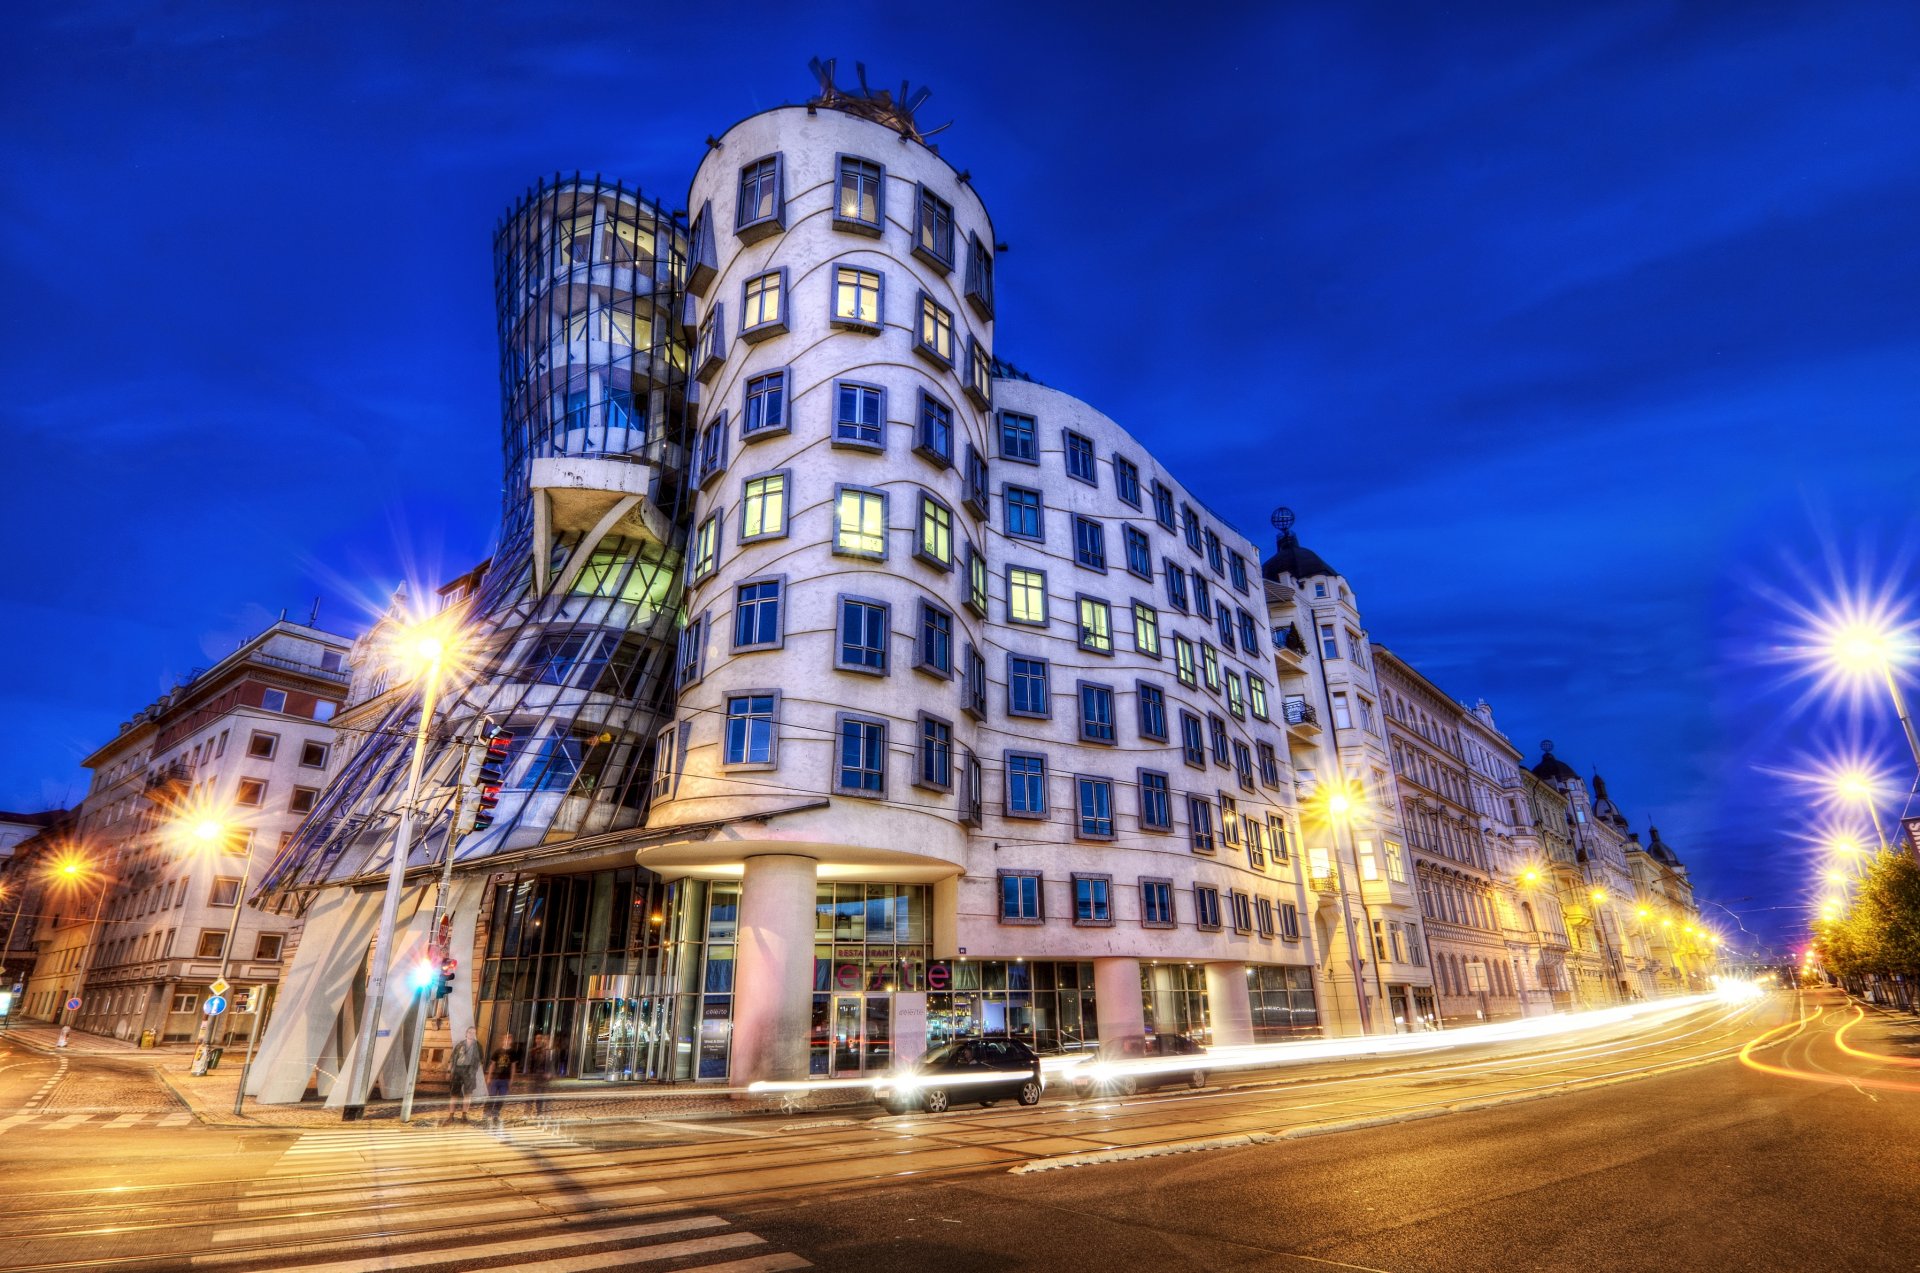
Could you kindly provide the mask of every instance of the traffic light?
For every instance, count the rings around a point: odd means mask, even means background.
[[[234,991],[231,1007],[233,1012],[237,1014],[244,1014],[254,1011],[252,1000],[254,990],[250,987],[239,987]]]
[[[469,811],[464,831],[484,831],[492,824],[504,779],[508,755],[515,735],[503,726],[487,724],[480,729],[484,746],[471,752],[461,786],[470,790],[464,803]]]
[[[447,997],[452,991],[457,968],[457,960],[450,956],[440,960],[433,997],[437,999]]]

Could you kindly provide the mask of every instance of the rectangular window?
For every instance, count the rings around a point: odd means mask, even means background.
[[[1229,555],[1229,575],[1234,587],[1243,594],[1250,591],[1248,572],[1246,559],[1236,550]]]
[[[1046,759],[1038,754],[1009,752],[1006,757],[1006,817],[1043,819],[1047,817]]]
[[[1045,718],[1050,716],[1049,663],[1044,659],[1013,655],[1008,655],[1008,712],[1015,716]]]
[[[983,791],[982,786],[983,777],[981,764],[977,756],[968,748],[962,746],[960,765],[961,788],[959,818],[962,824],[978,827],[982,820]]]
[[[920,496],[919,529],[915,556],[942,569],[951,569],[953,561],[953,515],[950,509],[923,491]]]
[[[786,372],[782,370],[753,376],[746,381],[741,429],[743,440],[785,432],[788,426],[785,412]]]
[[[717,552],[719,541],[719,520],[717,514],[703,520],[696,529],[692,559],[692,578],[696,581],[701,580],[713,573],[717,566]]]
[[[1190,504],[1182,504],[1181,509],[1182,531],[1186,542],[1190,549],[1197,554],[1202,551],[1201,527],[1197,513]]]
[[[786,532],[786,476],[783,472],[756,476],[746,479],[742,486],[741,543],[783,536]]]
[[[1267,686],[1263,678],[1257,675],[1248,674],[1247,682],[1251,711],[1255,718],[1264,721],[1270,720]]]
[[[1177,677],[1180,682],[1190,688],[1198,687],[1194,646],[1188,639],[1176,633],[1173,637]]]
[[[750,765],[772,765],[774,758],[774,724],[776,697],[771,691],[729,696],[727,703],[725,761],[729,766]]]
[[[1078,833],[1082,838],[1113,839],[1112,783],[1108,779],[1082,775],[1076,779],[1078,814]]]
[[[1164,691],[1160,686],[1143,681],[1137,683],[1138,717],[1138,729],[1143,738],[1164,742],[1168,739],[1168,721]]]
[[[1072,430],[1064,430],[1065,470],[1069,477],[1097,486],[1097,464],[1091,439]]]
[[[253,732],[249,739],[246,754],[249,758],[271,760],[276,755],[279,735],[261,732]]]
[[[675,667],[677,687],[684,688],[698,682],[703,674],[704,652],[704,640],[706,632],[706,616],[690,619],[678,638]]]
[[[884,603],[842,596],[840,600],[840,636],[835,667],[885,675],[888,669],[889,609]]]
[[[1129,572],[1150,582],[1153,577],[1150,540],[1144,532],[1129,524],[1124,524],[1123,535],[1127,568]]]
[[[1244,789],[1250,791],[1255,789],[1251,750],[1246,742],[1235,739],[1233,743],[1234,759],[1234,768],[1239,785]]]
[[[1241,933],[1251,933],[1253,926],[1251,900],[1246,893],[1234,889],[1229,895],[1231,905],[1232,921],[1235,931]]]
[[[882,390],[876,386],[843,382],[836,385],[836,405],[834,442],[877,449],[884,448],[884,400]]]
[[[1204,768],[1206,762],[1203,726],[1199,717],[1183,710],[1180,714],[1183,759],[1188,765],[1198,768]]]
[[[1208,714],[1209,737],[1214,761],[1221,766],[1228,766],[1230,754],[1229,739],[1224,719],[1214,714]]]
[[[952,206],[925,185],[918,185],[913,249],[914,253],[943,270],[951,269],[954,262],[954,223]]]
[[[1299,916],[1297,905],[1291,903],[1282,903],[1279,908],[1280,932],[1283,939],[1296,940],[1300,939]]]
[[[1216,575],[1224,574],[1224,565],[1222,553],[1222,546],[1217,534],[1211,528],[1207,528],[1204,532],[1205,553],[1210,566]]]
[[[290,813],[304,815],[311,812],[315,805],[319,794],[318,789],[307,787],[293,787],[288,806]]]
[[[1082,681],[1079,686],[1080,718],[1080,736],[1083,741],[1112,744],[1118,740],[1114,712],[1114,694],[1111,687]]]
[[[1000,455],[1003,459],[1026,463],[1037,463],[1037,437],[1036,422],[1032,417],[1011,412],[1000,412]]]
[[[1106,570],[1104,526],[1096,520],[1076,515],[1072,519],[1076,564],[1102,572]]]
[[[987,677],[984,657],[969,643],[964,648],[963,710],[977,719],[985,719]]]
[[[1002,871],[999,875],[1001,896],[1000,917],[1003,923],[1038,924],[1043,922],[1041,891],[1041,880],[1038,873]]]
[[[975,446],[970,443],[966,445],[965,460],[965,480],[963,501],[975,516],[985,518],[990,515],[989,500],[989,471],[987,462]]]
[[[1079,925],[1108,925],[1112,923],[1110,901],[1111,877],[1103,875],[1086,875],[1074,874],[1073,879],[1075,895],[1075,923]]]
[[[1270,899],[1262,897],[1255,901],[1254,910],[1255,927],[1263,938],[1273,938],[1275,931],[1274,905]]]
[[[697,481],[702,485],[725,470],[729,456],[730,430],[726,414],[724,410],[702,429],[694,465]]]
[[[1009,567],[1007,575],[1008,599],[1008,618],[1010,622],[1046,626],[1048,619],[1046,577],[1043,571],[1020,567]]]
[[[967,605],[982,619],[988,618],[989,600],[989,568],[985,555],[969,539],[965,546],[965,556],[967,579]]]
[[[1203,642],[1201,646],[1203,680],[1206,688],[1212,692],[1218,693],[1221,688],[1220,666],[1217,653],[1213,647]]]
[[[1165,832],[1173,828],[1169,776],[1163,772],[1142,769],[1137,772],[1139,799],[1139,816],[1142,829]]]
[[[742,339],[754,341],[786,331],[784,299],[784,270],[773,270],[748,278],[743,285]]]
[[[951,790],[953,774],[953,730],[950,722],[922,714],[920,721],[920,756],[918,770],[918,785],[944,791]]]
[[[914,347],[916,351],[941,366],[951,368],[954,362],[955,348],[954,318],[953,313],[924,292],[919,294],[919,318]]]
[[[1212,853],[1216,847],[1212,804],[1203,797],[1187,796],[1187,807],[1191,848],[1197,852]]]
[[[1259,628],[1252,614],[1243,609],[1238,612],[1240,636],[1243,647],[1252,655],[1259,652]]]
[[[952,408],[924,390],[919,393],[919,411],[915,436],[915,451],[941,467],[951,466],[953,456],[954,438]]]
[[[1122,500],[1137,509],[1141,507],[1141,493],[1139,471],[1137,466],[1131,461],[1117,454],[1113,458],[1117,493]]]
[[[1044,509],[1041,492],[1028,488],[1005,484],[1003,488],[1003,504],[1006,535],[1011,537],[1044,541]]]
[[[218,878],[213,881],[209,898],[209,905],[220,907],[229,907],[237,905],[239,899],[240,881],[234,878]]]
[[[1166,529],[1171,530],[1175,528],[1174,498],[1171,489],[1163,483],[1156,480],[1151,484],[1151,493],[1155,520]]]
[[[303,744],[300,763],[304,767],[325,768],[328,762],[330,749],[327,744],[309,741]]]
[[[921,601],[921,619],[916,666],[944,678],[953,675],[953,616],[947,611],[929,602]]]
[[[880,328],[882,311],[881,275],[874,271],[848,266],[838,266],[835,271],[834,304],[832,321],[835,326],[846,329],[877,332]]]
[[[884,493],[843,486],[837,495],[836,507],[835,552],[884,559],[887,554],[887,497]]]
[[[287,695],[285,691],[274,689],[267,689],[262,691],[260,705],[263,710],[274,713],[285,713],[287,705]]]
[[[1225,673],[1225,685],[1228,707],[1231,714],[1238,718],[1244,719],[1245,711],[1244,693],[1239,673],[1230,670]]]
[[[1110,607],[1106,601],[1096,598],[1081,596],[1078,600],[1079,622],[1078,644],[1082,649],[1101,654],[1112,654],[1112,631]]]
[[[1189,611],[1186,571],[1170,561],[1163,561],[1166,577],[1166,589],[1169,605],[1183,614]]]
[[[1222,646],[1227,652],[1235,651],[1235,628],[1231,611],[1227,606],[1221,605],[1216,612],[1219,636]]]
[[[1264,870],[1267,852],[1267,835],[1266,824],[1257,816],[1249,815],[1242,819],[1250,867],[1257,870]]]
[[[784,223],[781,155],[772,155],[741,167],[735,230],[740,238],[752,241],[782,228]]]
[[[1202,620],[1210,621],[1213,614],[1209,585],[1205,577],[1196,571],[1192,577],[1195,613]]]
[[[1389,840],[1383,842],[1383,856],[1388,876],[1391,881],[1397,883],[1404,883],[1406,878],[1402,846],[1397,842]]]
[[[967,368],[966,391],[977,406],[984,410],[991,407],[992,359],[985,346],[974,336],[970,334],[967,339]]]
[[[1219,894],[1217,888],[1207,887],[1196,887],[1195,892],[1196,916],[1196,926],[1202,929],[1218,930],[1222,927]]]
[[[1348,697],[1346,693],[1336,692],[1331,695],[1331,707],[1334,724],[1338,728],[1351,728],[1352,724]]]
[[[215,930],[209,930],[201,932],[195,957],[202,959],[216,959],[220,957],[225,947],[225,933]]]
[[[239,781],[234,803],[249,807],[261,807],[268,787],[266,781],[250,778],[244,778]]]
[[[837,788],[841,793],[857,795],[885,795],[886,726],[884,722],[867,718],[843,717],[840,722],[837,767]]]
[[[884,170],[881,165],[853,156],[843,155],[839,157],[834,222],[836,228],[873,236],[881,235],[884,225]]]
[[[1319,633],[1323,660],[1330,661],[1340,659],[1340,652],[1333,624],[1319,624]]]
[[[1160,655],[1160,645],[1157,610],[1143,602],[1135,601],[1133,605],[1134,641],[1136,652],[1157,659]]]
[[[1278,788],[1280,784],[1280,770],[1275,749],[1270,742],[1261,741],[1257,745],[1261,782],[1271,788]]]
[[[282,934],[274,934],[262,933],[257,936],[254,959],[258,961],[272,961],[279,960],[284,938]]]
[[[966,298],[980,318],[990,321],[994,316],[993,255],[989,245],[983,242],[977,234],[970,234],[965,284]]]
[[[1219,810],[1221,837],[1226,846],[1236,848],[1240,846],[1241,838],[1241,820],[1239,816],[1237,802],[1234,797],[1222,792],[1219,796]]]

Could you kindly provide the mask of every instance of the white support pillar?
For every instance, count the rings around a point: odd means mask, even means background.
[[[431,923],[430,887],[415,887],[402,896],[389,965],[388,990],[382,1002],[379,1022],[361,1020],[360,1029],[376,1028],[372,1059],[374,1077],[385,1099],[396,1099],[405,1074],[405,1058],[395,1045],[408,1036],[403,1027],[414,1012],[419,998],[411,978],[412,969],[424,960]],[[328,1093],[324,1105],[330,1109],[342,1108],[346,1104],[351,1084],[338,1082]],[[350,1058],[355,1055],[354,1046],[349,1046],[344,1054]]]
[[[1099,1033],[1102,1040],[1145,1034],[1145,1025],[1140,963],[1137,958],[1115,958],[1094,959],[1094,985]]]
[[[300,940],[249,1074],[248,1094],[265,1104],[297,1103],[302,1097],[317,1064],[321,1061],[356,979],[363,975],[367,946],[378,918],[379,895],[335,888],[318,895],[304,918]],[[332,1086],[327,1075],[321,1090]]]
[[[1224,1047],[1242,1046],[1253,1042],[1250,1002],[1247,986],[1248,972],[1246,965],[1240,962],[1209,962],[1205,967],[1211,1031],[1210,1045]]]
[[[737,1086],[760,1080],[796,1080],[806,1077],[812,1016],[816,865],[813,859],[799,855],[769,854],[748,858],[744,867],[738,927],[730,1081]]]

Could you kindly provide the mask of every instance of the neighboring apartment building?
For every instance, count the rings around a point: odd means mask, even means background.
[[[1330,1033],[1379,1033],[1438,1027],[1438,1011],[1389,756],[1374,664],[1355,596],[1347,581],[1295,536],[1291,509],[1274,514],[1280,537],[1263,570],[1290,765],[1299,795],[1317,949],[1321,954]],[[1327,802],[1337,792],[1350,806],[1344,815],[1334,816]]]
[[[1592,990],[1605,982],[1598,944],[1590,933],[1584,947],[1577,930],[1570,928],[1565,919],[1567,906],[1585,895],[1584,876],[1576,859],[1571,832],[1572,818],[1566,796],[1527,767],[1520,768],[1514,840],[1517,860],[1515,878],[1520,924],[1537,938],[1539,963],[1529,970],[1529,981],[1547,995],[1554,1010],[1598,1006]]]
[[[73,812],[60,810],[45,813],[5,815],[11,827],[27,829],[27,834],[10,838],[4,857],[0,857],[0,990],[10,991],[18,984],[23,990],[9,1005],[10,1015],[25,1015],[25,985],[35,960],[34,938],[46,908],[46,868],[64,845]]]
[[[1442,1023],[1456,1024],[1515,1015],[1520,1011],[1519,987],[1508,952],[1500,908],[1504,889],[1491,844],[1495,822],[1476,805],[1475,776],[1467,761],[1465,734],[1474,733],[1476,717],[1403,660],[1383,648],[1377,652],[1377,669],[1404,829],[1412,851],[1416,884],[1430,949]],[[1498,736],[1487,729],[1480,734],[1489,740]]]
[[[84,762],[94,777],[68,835],[68,848],[85,869],[69,883],[56,874],[46,890],[51,902],[26,1003],[28,1014],[120,1038],[189,1039],[197,1032],[203,1004],[233,930],[227,977],[236,987],[263,987],[268,998],[277,983],[292,917],[246,906],[244,880],[258,876],[314,804],[335,742],[331,720],[346,687],[345,638],[281,619],[142,710]],[[215,819],[229,829],[224,839],[207,847],[185,832],[190,824]],[[220,1023],[224,1030],[244,1030],[246,1024],[230,1013]],[[73,996],[82,999],[77,1013],[63,1006]]]
[[[1635,834],[1627,845],[1627,858],[1635,886],[1636,906],[1635,917],[1646,938],[1651,979],[1658,994],[1696,993],[1708,988],[1708,974],[1714,958],[1713,941],[1701,919],[1686,868],[1655,827],[1650,827],[1648,843],[1643,847]]]

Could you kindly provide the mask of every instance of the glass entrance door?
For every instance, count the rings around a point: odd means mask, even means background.
[[[891,1031],[892,996],[883,994],[868,995],[839,995],[832,998],[831,1075],[838,1078],[851,1078],[884,1073],[892,1064]]]

